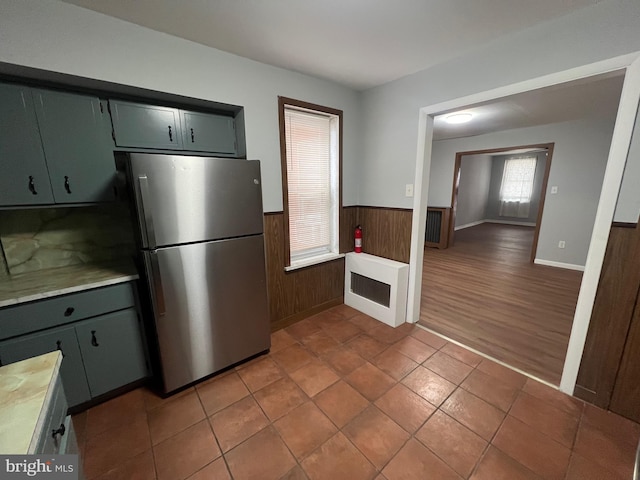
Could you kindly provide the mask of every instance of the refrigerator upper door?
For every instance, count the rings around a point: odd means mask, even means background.
[[[169,392],[270,348],[270,327],[267,298],[263,235],[170,247],[144,252],[145,265],[150,285],[165,391]]]
[[[260,165],[258,160],[246,160],[157,154],[130,154],[130,169],[142,234],[143,248],[150,248],[249,235],[263,233],[263,222]]]

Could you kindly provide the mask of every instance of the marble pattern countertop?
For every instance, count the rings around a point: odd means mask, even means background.
[[[57,378],[62,358],[60,351],[54,351],[43,355],[8,365],[0,367],[0,454],[25,454],[34,453],[39,434],[42,429],[52,399],[55,382]]]
[[[139,278],[135,268],[132,263],[124,264],[120,263],[96,265],[84,264],[25,273],[10,276],[9,280],[0,282],[0,307],[57,296],[134,280]]]

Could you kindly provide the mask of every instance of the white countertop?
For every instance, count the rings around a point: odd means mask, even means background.
[[[62,357],[59,351],[49,353],[8,365],[0,367],[0,454],[30,454],[35,452],[36,445],[46,417],[53,394],[54,386],[58,375]]]
[[[135,280],[139,277],[133,265],[129,263],[124,264],[89,265],[84,264],[13,275],[9,280],[0,282],[0,307],[8,306],[30,301],[38,300],[81,291]]]

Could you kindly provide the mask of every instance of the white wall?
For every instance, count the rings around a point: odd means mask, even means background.
[[[520,32],[496,40],[468,54],[451,61],[366,91],[363,97],[363,149],[359,204],[407,208],[412,208],[412,199],[404,197],[404,185],[413,181],[415,170],[419,109],[431,105],[605,59],[640,50],[640,0],[609,0]],[[438,198],[450,188],[450,182],[440,185],[430,183]]]
[[[259,158],[262,162],[264,211],[282,211],[282,194],[278,122],[277,97],[281,95],[344,110],[343,165],[343,205],[357,204],[357,167],[360,151],[360,94],[340,85],[260,63],[164,34],[65,3],[48,0],[0,0],[0,62],[4,62],[203,99],[245,106],[245,115],[248,158]]]
[[[492,169],[492,159],[490,155],[466,155],[461,158],[458,194],[455,223],[455,228],[482,221],[486,218],[486,212]],[[452,185],[453,178],[451,176],[450,181]]]
[[[456,152],[479,150],[530,144],[555,143],[538,244],[537,259],[584,266],[589,245],[613,130],[614,119],[586,119],[584,120],[511,130],[465,138],[433,142],[431,173],[429,188],[429,205],[439,205],[451,198],[452,179]],[[557,249],[559,239],[566,242],[566,249]],[[558,194],[550,194],[551,186],[558,186]]]
[[[627,158],[627,162],[614,216],[614,222],[631,223],[637,223],[640,215],[640,110],[638,110],[635,123],[634,130]]]

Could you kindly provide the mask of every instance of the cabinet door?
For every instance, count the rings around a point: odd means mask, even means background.
[[[21,86],[5,84],[0,84],[0,158],[0,205],[18,205],[51,204],[53,200],[48,173],[43,152],[30,88]]]
[[[111,100],[109,102],[115,140],[117,146],[122,147],[148,148],[177,150],[182,149],[182,142],[180,126],[179,110],[171,108]]]
[[[128,309],[80,322],[75,326],[83,359],[88,382],[92,398],[147,376],[146,357],[136,310]]]
[[[99,99],[95,97],[45,90],[34,90],[34,101],[52,188],[56,203],[75,203],[109,201],[114,199],[115,162],[108,132],[109,115]]]
[[[183,143],[185,150],[190,150],[208,152],[227,154],[236,154],[236,144],[234,120],[232,117],[194,112],[182,111],[183,125],[184,130]]]
[[[90,394],[74,327],[60,327],[43,332],[20,337],[0,343],[0,361],[4,364],[12,363],[59,349],[63,352],[63,357],[60,372],[67,401],[71,407],[89,400]]]

